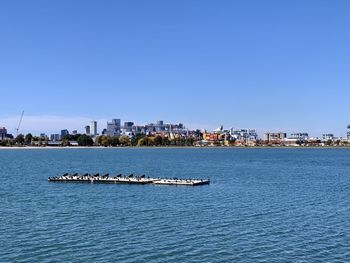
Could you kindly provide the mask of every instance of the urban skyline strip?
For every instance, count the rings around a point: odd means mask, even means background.
[[[97,121],[91,121],[90,124],[84,126],[84,132],[79,134],[78,130],[70,130],[64,128],[58,133],[54,133],[49,135],[42,133],[38,136],[34,136],[30,133],[26,134],[31,138],[38,138],[37,141],[45,142],[46,145],[61,145],[64,140],[69,140],[69,145],[78,145],[76,141],[80,135],[85,135],[90,137],[94,144],[100,144],[100,139],[104,137],[119,137],[129,138],[130,142],[140,139],[144,137],[150,138],[161,137],[171,141],[178,138],[187,139],[191,139],[191,145],[196,146],[238,145],[255,146],[262,143],[266,144],[283,145],[300,145],[306,143],[319,145],[324,144],[329,145],[337,142],[337,145],[346,144],[350,141],[350,125],[347,126],[344,137],[337,137],[332,133],[325,133],[320,137],[311,137],[308,132],[301,131],[288,134],[284,131],[272,132],[266,131],[263,136],[259,136],[256,129],[244,128],[234,128],[224,129],[223,125],[214,130],[196,129],[189,129],[182,123],[166,123],[162,120],[159,120],[154,123],[149,123],[145,125],[138,125],[131,121],[126,121],[122,124],[121,118],[115,118],[102,125],[100,129]],[[15,135],[8,133],[6,127],[0,127],[0,141],[19,141],[17,137],[23,135],[20,131],[20,125],[22,120],[21,118]]]

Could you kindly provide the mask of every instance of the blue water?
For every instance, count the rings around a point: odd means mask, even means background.
[[[0,262],[350,262],[350,149],[176,149],[127,148],[121,149],[61,149],[29,150],[0,150]],[[136,173],[162,177],[198,177],[211,179],[210,186],[199,186],[111,185],[48,183],[47,177],[61,174],[67,171],[88,172]]]

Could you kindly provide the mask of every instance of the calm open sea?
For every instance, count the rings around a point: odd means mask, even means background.
[[[249,262],[350,262],[350,149],[227,149],[124,148],[120,149],[50,149],[28,150],[0,150],[0,262]],[[125,173],[144,174],[156,177],[172,177],[211,178],[210,186],[109,185],[49,183],[46,179],[68,171],[75,172]]]

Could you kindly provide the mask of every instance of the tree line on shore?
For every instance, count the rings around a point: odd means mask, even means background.
[[[84,134],[78,134],[74,135],[65,135],[58,144],[64,146],[71,146],[72,142],[76,142],[80,146],[102,146],[107,147],[130,146],[193,146],[196,140],[191,137],[187,138],[181,137],[171,139],[157,135],[153,136],[149,135],[137,135],[131,138],[125,135],[117,136],[111,136],[105,135],[97,136],[94,141],[91,136]],[[1,141],[0,146],[45,146],[49,145],[49,141],[47,137],[43,138],[42,137],[34,136],[30,133],[25,135],[20,134],[15,138],[11,140],[10,139]]]
[[[56,144],[52,144],[47,137],[34,136],[29,133],[25,135],[19,134],[15,139],[7,139],[0,141],[0,146],[48,146],[52,145],[65,146],[72,146],[76,145],[83,146],[97,146],[112,147],[135,146],[193,146],[201,141],[200,134],[192,137],[185,137],[179,136],[171,139],[167,137],[158,135],[146,135],[140,134],[131,138],[125,135],[117,136],[111,136],[105,135],[97,136],[94,141],[91,136],[85,134],[65,135],[61,141],[56,142]],[[304,146],[317,146],[321,145],[330,146],[345,146],[349,145],[347,141],[335,140],[331,140],[323,141],[319,140],[315,141],[297,140],[295,145]],[[283,142],[275,141],[270,142],[261,140],[256,140],[254,144],[256,146],[285,146]],[[240,142],[235,140],[230,140],[226,145],[230,146],[245,145]],[[211,143],[212,146],[223,146],[223,141],[216,141]]]
[[[18,136],[13,139],[7,139],[3,140],[0,142],[0,146],[16,146],[35,145],[47,145],[48,143],[48,138],[44,138],[37,136],[33,136],[33,135],[29,133],[24,136],[23,134],[19,134]]]

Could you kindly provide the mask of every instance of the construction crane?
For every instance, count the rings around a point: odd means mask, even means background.
[[[23,118],[24,112],[25,111],[22,111],[18,126],[15,130],[16,130],[16,136],[18,136],[21,123]]]

